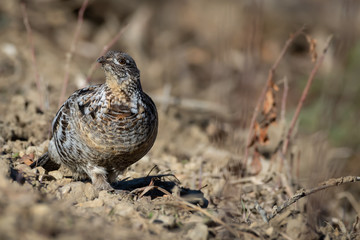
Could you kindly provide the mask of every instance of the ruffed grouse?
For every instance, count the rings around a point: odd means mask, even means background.
[[[158,125],[158,120],[156,106],[148,95],[142,91],[140,80],[140,73],[134,60],[126,53],[115,51],[110,51],[96,61],[101,62],[107,81],[103,84],[91,86],[78,90],[71,95],[58,111],[52,123],[52,137],[48,147],[48,151],[35,162],[31,166],[43,166],[51,162],[64,165],[71,169],[75,176],[88,176],[97,189],[111,189],[110,183],[114,182],[119,174],[126,168],[137,161],[145,155],[153,145],[157,135]]]

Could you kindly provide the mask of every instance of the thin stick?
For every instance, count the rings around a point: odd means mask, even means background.
[[[286,42],[280,54],[269,71],[267,80],[265,85],[258,100],[255,108],[253,114],[250,125],[250,127],[246,143],[245,153],[243,161],[244,168],[246,168],[248,156],[249,147],[251,139],[252,139],[254,126],[255,125],[255,121],[260,109],[260,107],[264,100],[266,92],[273,78],[275,71],[286,52],[288,48],[292,42],[299,34],[303,32],[304,28],[305,27],[301,27],[296,33],[291,35],[290,37]]]
[[[151,168],[151,170],[149,172],[146,177],[150,177],[149,176],[154,169],[158,167],[156,164]]]
[[[100,54],[99,57],[104,55],[119,39],[120,38],[127,27],[129,25],[127,25],[121,29],[115,36],[115,37],[112,38],[109,43],[104,46],[103,49]],[[88,73],[87,79],[86,79],[88,83],[89,83],[93,73],[96,67],[100,63],[94,62],[91,66],[91,67]]]
[[[296,158],[296,172],[295,170],[296,174],[296,181],[299,182],[300,176],[300,161],[301,153],[299,150]]]
[[[28,18],[25,2],[21,2],[21,10],[24,24],[27,32],[27,36],[30,50],[31,54],[32,65],[33,65],[35,81],[37,89],[39,93],[40,107],[41,110],[44,110],[44,100],[43,93],[40,82],[40,78],[36,59],[35,50],[33,42],[32,31]]]
[[[285,201],[281,206],[276,208],[270,215],[267,220],[269,221],[275,217],[277,215],[281,213],[288,207],[300,199],[306,196],[308,196],[319,191],[332,187],[341,185],[345,183],[358,182],[360,181],[360,176],[345,176],[347,177],[342,177],[334,179],[330,179],[309,190],[301,189],[296,192],[294,196]]]
[[[61,106],[64,100],[65,95],[68,83],[69,77],[70,63],[72,59],[73,55],[74,52],[76,48],[76,44],[78,40],[78,38],[83,21],[83,16],[88,4],[88,0],[84,0],[78,14],[77,24],[76,27],[71,44],[70,49],[70,50],[66,55],[65,72],[64,76],[63,85],[61,93],[59,100],[59,106]]]
[[[284,79],[284,86],[282,99],[281,108],[281,120],[285,121],[286,105],[287,97],[289,88],[288,84],[288,80],[286,76]]]
[[[317,61],[311,72],[307,81],[307,83],[304,89],[300,99],[293,117],[284,143],[282,151],[283,155],[284,157],[286,153],[288,148],[289,141],[298,118],[304,102],[306,98],[311,85],[315,76],[325,57],[325,55],[329,47],[332,37],[331,35],[327,40],[325,47],[322,54],[318,60]]]
[[[358,229],[359,218],[359,214],[358,216],[356,216],[354,223],[352,227],[351,234],[356,234]]]

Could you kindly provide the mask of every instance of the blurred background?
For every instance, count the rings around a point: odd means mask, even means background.
[[[313,0],[291,1],[259,0],[245,1],[230,0],[224,1],[202,0],[195,1],[157,0],[151,1],[89,0],[69,67],[69,80],[65,96],[69,96],[74,91],[89,84],[102,83],[105,79],[100,68],[90,70],[104,48],[115,41],[111,48],[129,53],[135,60],[140,70],[143,89],[154,99],[160,112],[170,114],[182,121],[181,130],[195,123],[208,134],[210,142],[242,156],[251,116],[270,69],[290,35],[305,25],[305,32],[315,39],[318,54],[320,54],[328,37],[333,34],[333,39],[325,60],[317,74],[301,112],[293,148],[300,162],[300,181],[312,184],[314,179],[353,174],[359,176],[360,168],[360,78],[360,2],[355,0]],[[67,55],[70,51],[76,27],[78,14],[83,0],[34,0],[25,1],[29,23],[32,29],[32,37],[27,34],[21,9],[21,1],[0,1],[0,109],[2,122],[14,122],[3,127],[1,142],[3,144],[9,139],[30,139],[34,145],[41,143],[48,137],[48,131],[41,130],[34,138],[34,127],[22,132],[15,118],[11,121],[6,120],[8,115],[30,102],[36,105],[35,112],[45,112],[47,116],[41,128],[47,129],[58,107],[65,76]],[[277,104],[281,101],[284,77],[288,80],[289,90],[286,108],[287,125],[293,114],[313,65],[306,36],[299,36],[292,44],[276,70],[274,81],[280,88],[276,95]],[[175,141],[191,148],[195,143],[180,131],[173,133],[166,132],[167,122],[163,119],[163,128],[160,122],[160,136],[154,151],[177,151],[179,155],[186,154],[175,146],[166,146],[161,142]],[[36,59],[37,71],[32,59],[31,42],[33,42]],[[38,118],[27,116],[24,124],[30,125]],[[360,197],[360,189],[353,184],[353,193]],[[36,84],[36,71],[40,77]],[[25,100],[19,100],[18,96],[25,96]]]

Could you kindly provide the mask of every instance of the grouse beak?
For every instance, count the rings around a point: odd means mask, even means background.
[[[106,63],[106,58],[103,56],[101,56],[101,57],[97,59],[97,62],[102,64]]]

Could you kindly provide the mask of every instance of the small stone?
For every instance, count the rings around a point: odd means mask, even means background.
[[[37,204],[31,207],[31,212],[32,214],[37,216],[40,217],[45,217],[49,214],[50,210],[49,206],[48,206],[45,204]]]
[[[270,227],[265,230],[266,235],[271,236],[273,234],[274,230],[274,228],[272,227]]]
[[[0,162],[0,176],[8,177],[10,174],[9,162],[10,161],[1,159]]]
[[[2,147],[3,152],[8,153],[12,152],[11,151],[11,146],[10,146],[7,144]]]
[[[48,174],[53,177],[57,180],[59,180],[63,178],[63,175],[60,171],[56,170],[54,171],[50,171]]]
[[[92,200],[98,197],[99,193],[99,191],[97,191],[91,183],[86,183],[84,189],[85,195],[88,200]]]
[[[102,190],[100,191],[99,192],[99,196],[97,196],[101,199],[107,199],[109,196],[110,195],[107,190]]]
[[[36,149],[36,147],[34,146],[30,146],[25,150],[25,154],[30,155],[28,154],[33,154],[37,152]]]
[[[76,181],[78,182],[71,182],[71,183],[66,185],[60,189],[61,197],[62,198],[66,199],[74,203],[74,204],[82,202],[84,202],[87,200],[86,196],[84,192],[85,184],[82,182]]]
[[[22,172],[27,173],[31,173],[32,171],[32,170],[28,165],[24,164],[20,164],[14,167],[14,169],[15,169]]]
[[[26,154],[22,151],[19,152],[19,157],[21,157],[21,158]]]
[[[81,203],[79,203],[75,206],[79,207],[88,208],[93,208],[100,207],[104,205],[104,201],[100,199],[96,199],[94,200]]]
[[[185,236],[186,239],[199,240],[207,240],[208,236],[208,228],[205,224],[201,223],[197,223],[195,224],[191,223],[190,229],[187,232]]]
[[[37,167],[31,170],[33,174],[38,176],[38,180],[41,182],[43,180],[45,173],[45,169],[42,167]]]
[[[45,169],[44,168],[39,166],[40,167],[37,167],[31,170],[35,173],[38,173],[40,175],[44,175],[45,173]]]
[[[62,179],[56,181],[56,182],[59,186],[63,186],[68,184],[72,182],[73,180],[69,178],[64,178]]]
[[[60,188],[59,191],[61,195],[63,195],[68,194],[71,190],[70,184],[69,184],[67,185],[66,185]]]
[[[190,215],[188,220],[187,220],[190,224],[190,222],[195,223],[203,223],[206,219],[203,217],[195,214],[191,214],[193,215]]]
[[[171,228],[175,226],[176,224],[175,218],[172,216],[161,215],[154,221],[158,221],[161,222],[163,226]]]
[[[128,203],[129,202],[118,202],[116,205],[115,210],[115,214],[118,215],[122,217],[130,217],[134,215],[134,212],[133,205]]]

